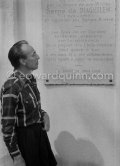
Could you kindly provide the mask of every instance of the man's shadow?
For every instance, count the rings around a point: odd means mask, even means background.
[[[75,139],[73,135],[67,131],[62,131],[58,136],[56,140],[55,141],[55,148],[57,152],[56,158],[58,163],[58,166],[104,166],[104,162],[102,157],[98,149],[97,148],[91,141],[80,138],[81,139]]]

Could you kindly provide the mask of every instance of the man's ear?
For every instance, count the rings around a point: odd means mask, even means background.
[[[20,64],[24,66],[26,65],[26,63],[25,59],[21,58],[23,59],[19,59]]]

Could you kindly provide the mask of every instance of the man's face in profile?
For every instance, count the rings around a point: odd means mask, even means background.
[[[32,70],[36,70],[38,67],[38,61],[40,58],[36,52],[33,48],[33,47],[28,44],[23,44],[22,46],[22,50],[26,57],[24,60],[25,65],[24,65],[27,69]]]

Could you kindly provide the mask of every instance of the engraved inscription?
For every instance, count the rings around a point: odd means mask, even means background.
[[[45,1],[43,0],[42,3],[43,31],[44,63],[44,68],[46,73],[59,71],[60,72],[68,71],[72,70],[81,72],[82,73],[85,71],[89,71],[89,73],[93,73],[93,71],[98,71],[102,73],[105,72],[114,74],[114,68],[115,46],[115,1],[113,0],[70,0],[57,0]],[[109,80],[104,80],[96,83],[108,83],[109,85]],[[87,82],[85,79],[85,83],[93,83],[97,80],[91,80],[91,82]],[[72,81],[73,85],[76,82],[77,81]],[[80,84],[80,80],[78,80],[78,81]]]

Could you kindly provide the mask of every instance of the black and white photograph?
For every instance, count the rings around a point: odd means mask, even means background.
[[[0,0],[0,166],[120,166],[120,73],[120,4],[119,0]]]

